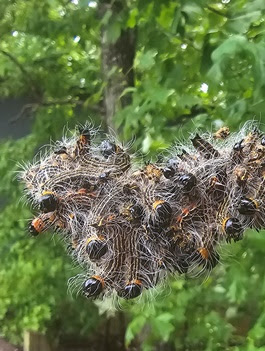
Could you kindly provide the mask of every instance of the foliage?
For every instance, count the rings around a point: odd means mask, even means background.
[[[125,89],[122,95],[132,94],[132,103],[117,112],[115,122],[120,137],[124,140],[136,139],[134,146],[145,154],[164,149],[177,139],[185,137],[196,128],[215,129],[226,124],[233,130],[245,121],[254,118],[264,122],[265,92],[265,4],[263,0],[225,0],[221,1],[205,0],[157,1],[121,0],[122,8],[118,14],[112,10],[111,1],[103,17],[98,14],[99,1],[29,0],[0,0],[0,11],[3,15],[0,24],[1,39],[0,48],[0,97],[26,96],[32,102],[18,118],[34,117],[31,134],[19,140],[6,140],[1,143],[0,164],[1,183],[0,190],[5,203],[1,213],[0,243],[1,251],[0,282],[0,314],[1,334],[19,343],[24,328],[45,331],[58,338],[64,333],[80,336],[93,331],[101,321],[95,305],[80,298],[72,300],[67,292],[66,281],[78,271],[64,254],[64,248],[48,236],[36,240],[28,238],[24,230],[29,212],[20,200],[22,190],[14,179],[17,162],[30,160],[37,148],[52,139],[60,138],[65,124],[71,129],[76,122],[82,122],[89,116],[96,125],[104,122],[104,88],[108,82],[102,81],[100,39],[102,24],[106,27],[109,42],[114,43],[123,30],[137,28],[137,45],[134,63],[135,85]],[[125,339],[127,346],[135,344],[145,350],[189,350],[218,350],[251,351],[265,349],[265,312],[264,308],[265,284],[263,272],[265,234],[250,232],[242,242],[222,250],[223,262],[207,280],[195,280],[171,279],[166,294],[160,293],[151,302],[127,303],[125,313],[130,320]]]
[[[208,279],[184,280],[185,279],[171,280],[167,293],[160,292],[156,298],[155,304],[140,305],[134,306],[131,310],[133,318],[128,326],[126,334],[126,341],[128,345],[138,335],[145,334],[142,350],[153,350],[152,345],[159,342],[164,344],[166,350],[225,350],[261,350],[264,344],[264,309],[263,305],[265,290],[264,291],[263,269],[261,264],[264,250],[264,237],[259,233],[249,232],[241,246],[234,244],[231,248],[223,247],[222,258],[222,263],[211,275]],[[148,333],[144,330],[148,324]]]
[[[0,232],[1,252],[0,280],[1,284],[0,295],[0,308],[1,334],[7,336],[14,342],[20,342],[23,329],[36,330],[44,332],[48,329],[54,342],[63,334],[75,334],[77,329],[80,335],[90,334],[100,321],[96,307],[89,304],[85,310],[83,306],[83,300],[74,298],[67,294],[67,280],[79,271],[73,267],[72,262],[66,257],[65,251],[60,242],[50,235],[36,239],[31,238],[26,232],[26,219],[32,216],[23,203],[21,196],[23,189],[14,183],[15,171],[19,162],[30,157],[39,140],[32,135],[17,141],[7,141],[1,144],[1,192],[5,195],[6,203],[0,214],[1,228]]]

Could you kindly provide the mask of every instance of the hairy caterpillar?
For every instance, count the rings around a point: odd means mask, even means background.
[[[139,296],[144,289],[152,288],[169,273],[187,273],[200,266],[202,270],[211,270],[219,261],[217,250],[219,243],[242,240],[244,231],[248,228],[260,229],[265,227],[265,135],[254,126],[248,124],[236,134],[230,135],[229,128],[222,128],[212,136],[195,134],[185,146],[181,146],[171,152],[171,156],[161,162],[145,164],[135,169],[128,151],[121,145],[110,138],[99,143],[95,142],[93,129],[86,125],[71,137],[55,144],[44,156],[21,172],[20,179],[25,185],[26,193],[35,208],[39,209],[40,214],[30,222],[29,231],[34,236],[51,229],[59,233],[69,243],[73,255],[85,268],[88,275],[83,284],[84,294],[88,297],[96,297],[114,291],[119,297],[130,299]]]

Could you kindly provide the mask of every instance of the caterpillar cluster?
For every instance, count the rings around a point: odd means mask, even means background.
[[[219,261],[217,250],[219,243],[242,240],[244,231],[248,228],[260,229],[265,227],[265,135],[253,125],[247,125],[236,134],[230,135],[229,128],[223,127],[213,135],[207,134],[203,135],[195,134],[185,146],[176,147],[164,161],[150,163],[135,167],[128,150],[110,137],[98,143],[95,140],[95,131],[86,124],[70,137],[54,144],[44,156],[21,172],[20,179],[25,185],[27,195],[34,207],[38,209],[39,215],[30,222],[29,231],[34,236],[51,229],[63,237],[70,244],[74,258],[80,262],[87,272],[82,286],[86,297],[95,297],[113,293],[125,299],[131,299],[138,296],[146,289],[154,287],[169,273],[189,273],[198,267],[202,270],[211,270]]]

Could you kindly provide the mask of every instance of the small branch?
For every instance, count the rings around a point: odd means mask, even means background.
[[[60,100],[44,101],[40,103],[39,102],[39,106],[43,106],[45,107],[59,105],[65,105],[72,104],[79,105],[83,105],[85,101],[80,100],[76,99],[70,99],[66,100]]]
[[[25,115],[30,114],[30,115],[37,110],[37,109],[39,105],[36,103],[28,103],[30,104],[26,104],[21,108],[20,112],[10,119],[9,122],[11,124],[13,124],[21,118],[23,118]]]
[[[45,107],[54,106],[59,105],[57,106],[68,105],[78,105],[82,106],[85,102],[85,100],[79,100],[75,98],[72,99],[62,100],[45,101],[34,103],[29,103],[24,105],[19,113],[10,119],[9,123],[13,124],[21,118],[22,118],[27,115],[31,115],[36,112],[38,108]],[[102,107],[98,106],[89,106],[90,109],[98,113],[103,114],[104,114],[104,110]]]
[[[19,68],[23,74],[28,79],[28,73],[23,66],[13,55],[8,52],[4,50],[0,49],[0,52],[11,60],[15,65],[19,67]]]
[[[189,120],[193,118],[196,118],[198,115],[206,113],[206,114],[209,113],[209,110],[213,110],[213,108],[215,107],[211,106],[204,107],[202,106],[195,105],[191,107],[190,112],[190,113],[180,115],[173,121],[168,121],[168,124],[167,122],[166,127],[171,127],[175,126],[179,124],[185,123]]]
[[[44,107],[60,105],[66,105],[70,104],[82,106],[83,105],[86,103],[86,100],[82,100],[74,98],[70,99],[64,100],[62,100],[44,101],[38,104],[39,106],[37,107]],[[90,109],[98,113],[102,113],[101,114],[105,113],[105,112],[104,108],[98,105],[89,105],[89,109]]]
[[[230,16],[217,9],[212,7],[208,5],[205,7],[210,11],[220,16],[224,17],[228,19],[230,18]]]

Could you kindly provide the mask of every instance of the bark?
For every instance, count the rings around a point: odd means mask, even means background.
[[[101,37],[102,61],[102,72],[103,80],[106,84],[104,94],[105,116],[105,122],[107,129],[114,129],[114,122],[113,118],[118,109],[122,108],[131,103],[131,95],[129,94],[121,98],[120,97],[125,88],[128,87],[134,86],[134,78],[133,65],[135,54],[136,31],[133,29],[122,30],[119,39],[114,43],[107,42],[107,26],[102,28]],[[112,9],[112,16],[115,17],[123,8],[124,4],[121,0],[117,0],[111,3],[107,0],[104,0],[100,6],[100,16],[104,16],[104,15],[108,9]]]

